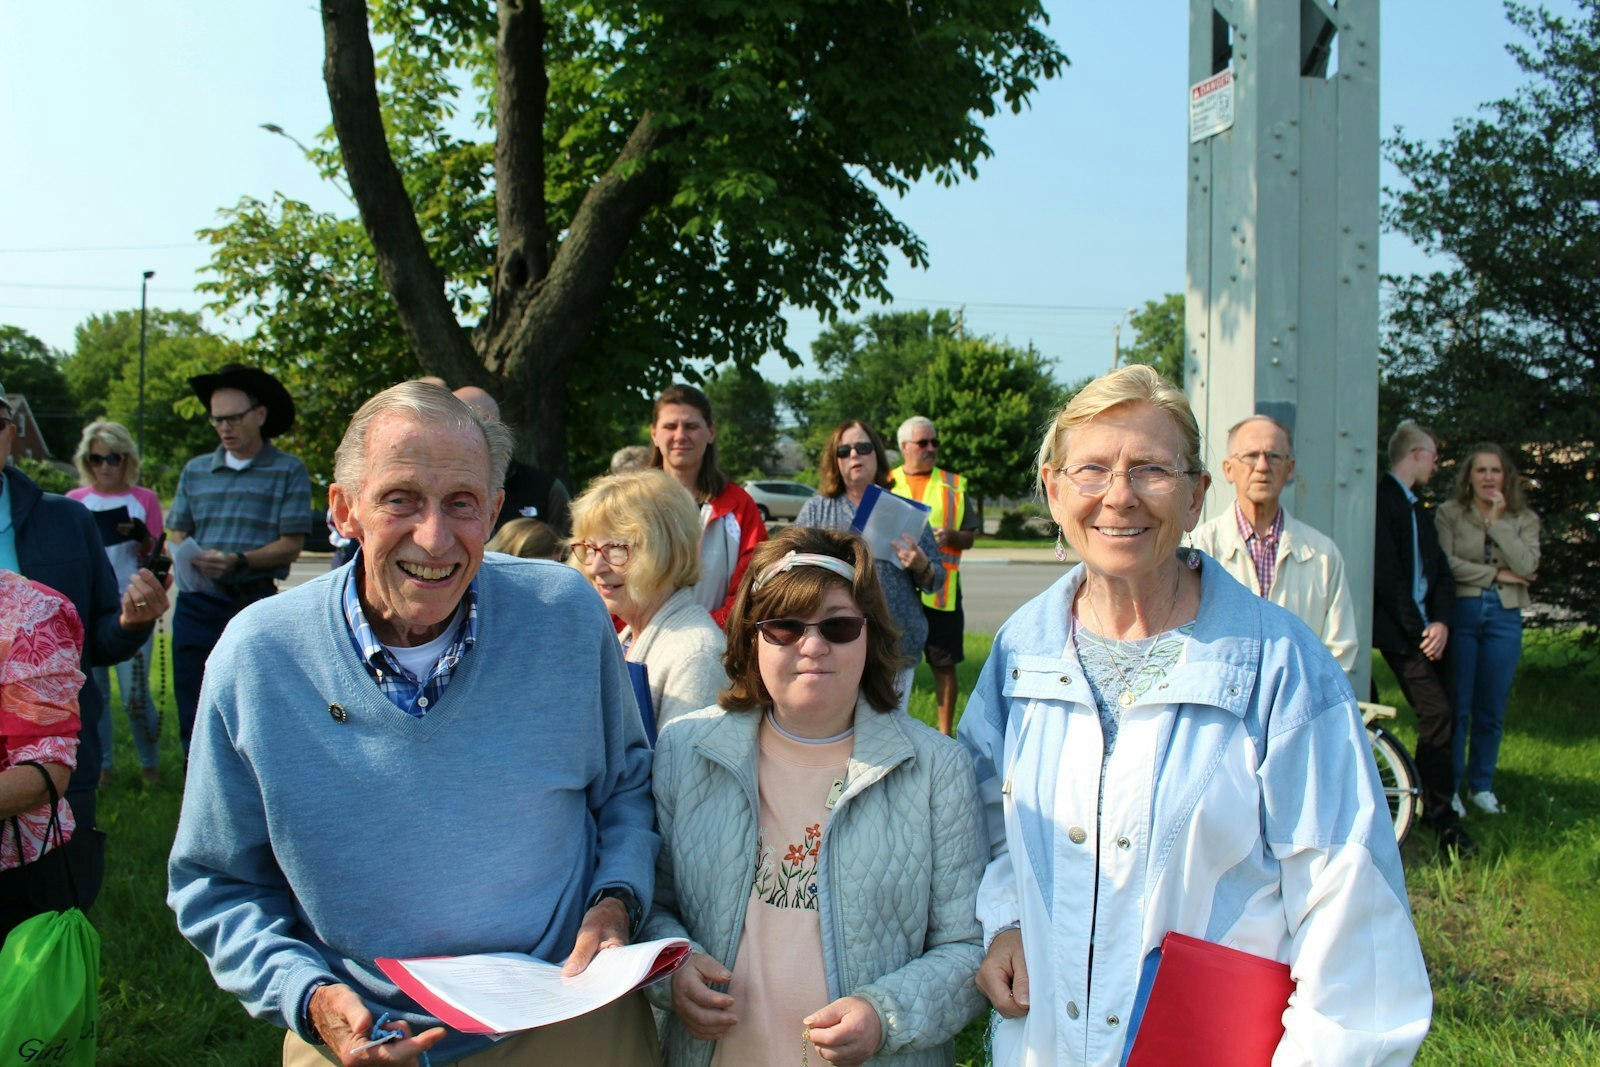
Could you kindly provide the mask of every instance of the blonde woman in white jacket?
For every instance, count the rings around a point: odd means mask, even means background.
[[[619,634],[629,664],[641,664],[647,673],[652,719],[658,728],[680,715],[712,703],[727,680],[721,661],[725,646],[724,635],[707,610],[694,600],[692,590],[700,575],[700,515],[689,492],[664,471],[646,468],[596,479],[572,504],[572,564],[587,577],[613,616],[623,624]]]

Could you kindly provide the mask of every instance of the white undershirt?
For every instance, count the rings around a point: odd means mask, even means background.
[[[418,646],[399,647],[384,643],[383,647],[400,666],[420,682],[427,682],[435,666],[455,637],[461,608],[458,608],[438,637]]]

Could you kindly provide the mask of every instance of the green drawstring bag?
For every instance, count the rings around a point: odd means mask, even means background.
[[[93,1067],[97,1051],[100,935],[77,907],[63,911],[42,913],[15,926],[0,949],[0,1067],[23,1067],[42,1063]]]
[[[93,1067],[97,1052],[100,937],[78,906],[46,910],[14,926],[0,947],[0,1067],[35,1067],[39,1064]],[[35,761],[21,761],[18,765],[33,765],[44,779],[51,813],[44,837],[54,845],[34,862],[8,872],[7,876],[53,874],[58,866],[66,884],[67,899],[75,906],[78,896],[57,815],[58,794],[46,770]],[[10,820],[20,856],[22,848],[20,825]],[[52,883],[40,895],[53,897],[56,889]],[[38,880],[53,883],[53,877]]]

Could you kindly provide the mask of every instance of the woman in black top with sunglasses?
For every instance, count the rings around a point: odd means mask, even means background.
[[[640,938],[687,937],[696,953],[672,979],[646,992],[668,1014],[662,1050],[668,1067],[814,1063],[931,1067],[953,1063],[951,1040],[980,1005],[973,980],[981,948],[975,916],[976,889],[985,851],[972,765],[957,744],[895,710],[902,657],[879,583],[880,569],[858,536],[793,526],[757,548],[728,618],[727,687],[716,706],[681,717],[663,728],[654,763],[653,782],[661,841],[653,909]]]
[[[890,489],[890,467],[882,438],[864,422],[851,420],[840,423],[833,431],[819,461],[819,494],[805,502],[794,525],[839,531],[849,530],[868,487],[875,484],[886,491]],[[932,530],[925,527],[918,543],[904,537],[895,546],[898,564],[879,562],[879,579],[891,614],[901,631],[900,650],[908,662],[897,681],[900,709],[905,710],[910,696],[912,677],[927,637],[927,624],[919,593],[938,589],[946,578]]]

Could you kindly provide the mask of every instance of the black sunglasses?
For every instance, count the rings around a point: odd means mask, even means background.
[[[120,465],[123,459],[122,454],[113,452],[105,455],[90,452],[88,455],[88,462],[94,466],[107,465],[116,466]]]
[[[858,442],[851,444],[840,444],[835,447],[835,454],[837,458],[848,458],[853,451],[856,455],[864,456],[875,451],[874,446],[869,442]]]
[[[915,445],[922,449],[938,448],[938,439],[934,437],[920,440],[909,440],[906,443]]]
[[[823,640],[832,645],[852,643],[859,638],[867,622],[866,617],[852,616],[835,616],[812,623],[797,619],[785,618],[760,621],[753,624],[768,643],[779,646],[790,646],[798,642],[810,628],[815,628]]]

